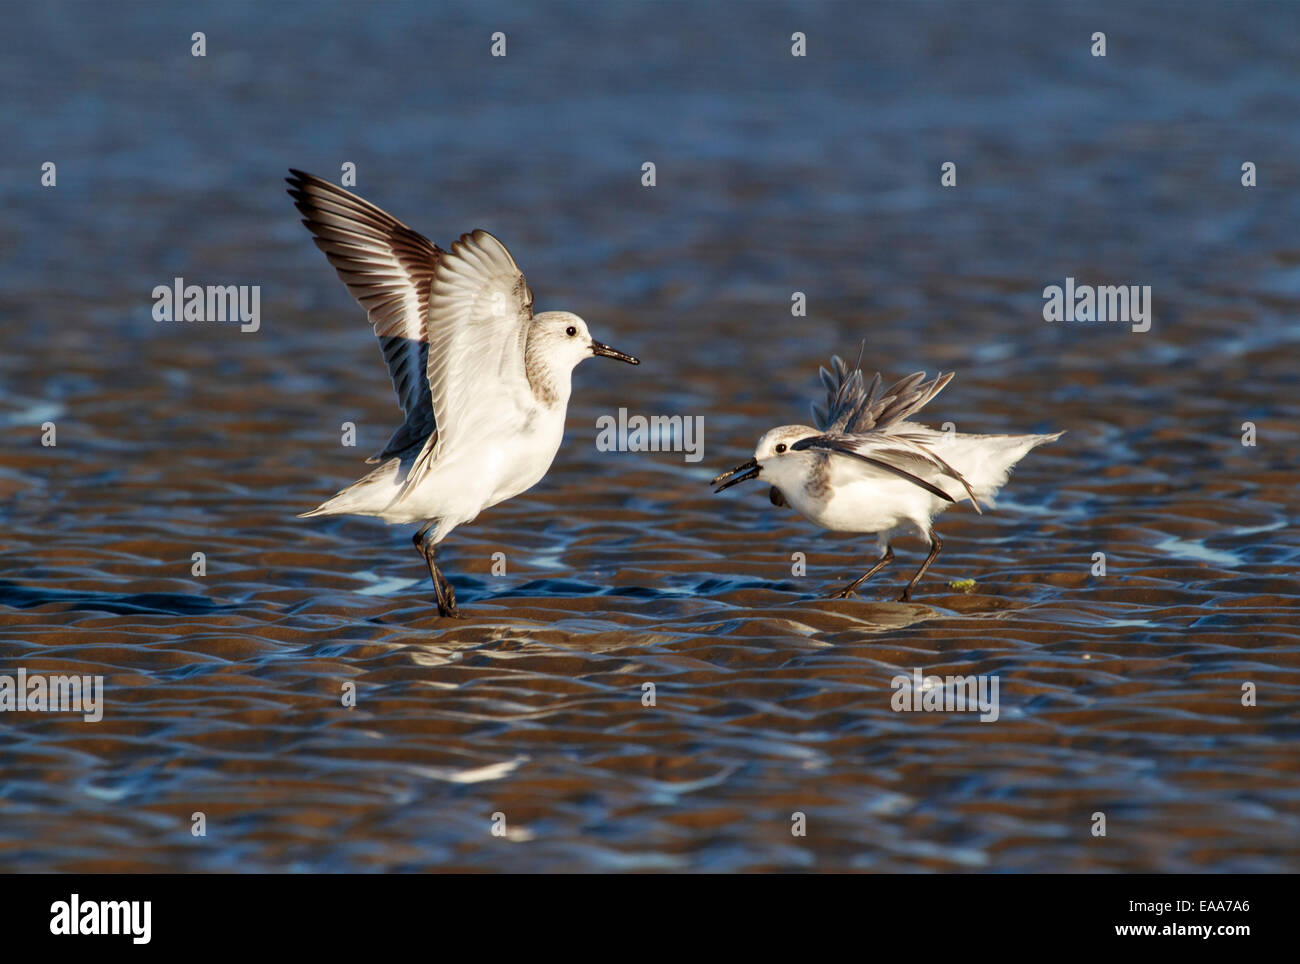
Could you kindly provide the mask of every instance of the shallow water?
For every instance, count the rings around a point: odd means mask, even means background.
[[[0,225],[0,425],[0,672],[104,674],[104,720],[90,725],[69,714],[0,714],[0,868],[7,870],[1295,870],[1300,857],[1296,485],[1300,187],[1300,14],[1281,5],[1115,6],[1094,14],[1036,5],[684,6],[457,8],[450,16],[400,4],[258,9],[237,4],[182,11],[160,5],[43,7],[0,41],[5,220]],[[577,310],[599,338],[643,358],[639,370],[594,361],[578,370],[567,440],[545,482],[452,535],[442,554],[468,620],[440,621],[408,528],[294,517],[354,479],[397,422],[386,374],[363,318],[297,221],[280,179],[290,165],[331,176],[356,161],[361,193],[443,244],[479,225],[508,243],[543,307]],[[866,341],[866,364],[890,374],[953,368],[959,375],[925,414],[964,431],[1068,431],[1024,461],[991,514],[952,510],[938,522],[946,547],[910,605],[889,602],[924,550],[913,540],[856,601],[819,598],[870,565],[874,539],[822,534],[747,485],[714,498],[706,479],[745,458],[767,427],[805,420],[819,364]],[[1065,280],[1153,286],[1152,330],[1042,321],[1042,288]],[[180,274],[190,283],[262,285],[262,328],[153,322],[151,290]],[[890,679],[913,672],[999,677],[1000,718],[892,711]],[[596,419],[619,410],[705,417],[704,455],[596,451]],[[496,29],[509,32],[508,58],[486,56]],[[789,57],[791,30],[809,34],[809,57]],[[958,188],[938,187],[941,161],[958,163]],[[1087,54],[1094,29],[1108,30],[1107,59]],[[186,37],[206,30],[209,56],[192,59]],[[57,188],[38,186],[43,160],[58,163]],[[1258,165],[1259,187],[1240,187],[1242,160]],[[808,294],[808,317],[790,316],[791,291]],[[643,161],[657,163],[657,187],[640,186]],[[1242,683],[1258,686],[1258,706],[1241,706]],[[340,445],[342,422],[357,425],[356,447]]]

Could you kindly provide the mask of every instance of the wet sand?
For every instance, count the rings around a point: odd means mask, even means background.
[[[1145,69],[1093,63],[1081,41],[1047,65],[1041,45],[1093,29],[1070,10],[960,9],[947,24],[900,6],[838,31],[834,12],[806,16],[821,51],[793,75],[786,17],[774,6],[719,25],[679,8],[670,38],[721,29],[727,40],[713,59],[689,44],[629,42],[669,31],[653,4],[606,22],[579,5],[564,37],[522,14],[513,52],[474,101],[489,29],[465,12],[438,39],[426,14],[395,4],[382,24],[349,11],[302,26],[286,11],[243,34],[238,10],[213,17],[221,56],[159,58],[185,18],[151,6],[149,22],[44,24],[32,49],[0,61],[25,137],[11,162],[30,183],[8,184],[0,308],[7,323],[0,370],[0,672],[103,674],[105,718],[91,725],[70,714],[0,714],[0,868],[7,871],[842,870],[895,871],[1288,871],[1298,867],[1300,637],[1295,512],[1300,268],[1294,13],[1239,19],[1228,5],[1194,7],[1169,34],[1160,8],[1114,9],[1112,38],[1142,47]],[[360,161],[360,192],[442,244],[479,225],[509,244],[543,307],[577,310],[598,338],[643,358],[639,370],[593,360],[578,369],[566,441],[544,483],[453,534],[440,554],[468,619],[440,620],[409,530],[360,519],[295,519],[359,475],[399,414],[366,322],[298,223],[278,179],[290,164],[331,175],[342,158]],[[890,601],[925,553],[913,539],[855,601],[820,598],[870,566],[874,539],[821,533],[750,485],[713,497],[706,480],[747,457],[767,427],[806,420],[819,364],[865,340],[872,369],[958,371],[926,420],[971,432],[1068,431],[1023,461],[991,514],[952,509],[938,520],[945,548],[909,605]],[[1066,279],[1153,285],[1153,329],[1043,322],[1041,291]],[[193,283],[262,284],[262,329],[152,321],[150,290],[180,274]],[[997,675],[1001,717],[892,711],[890,679],[918,667],[930,675]],[[597,451],[595,420],[618,411],[705,417],[704,456]],[[447,90],[436,108],[391,77],[425,62],[432,43]],[[42,193],[32,173],[47,154],[59,161],[59,187]],[[1268,174],[1252,192],[1237,183],[1243,156]],[[959,189],[938,187],[938,162],[958,159]],[[528,167],[505,159],[519,140],[539,145]],[[660,165],[653,191],[638,183],[643,159]],[[794,290],[808,293],[808,317],[790,317]],[[340,445],[342,422],[357,425],[356,447]],[[57,446],[39,444],[44,421],[57,425]],[[572,75],[555,64],[580,49]]]

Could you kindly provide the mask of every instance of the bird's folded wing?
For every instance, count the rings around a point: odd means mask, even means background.
[[[449,449],[474,441],[482,432],[491,432],[531,396],[524,356],[528,325],[531,320],[533,296],[521,271],[503,244],[487,232],[480,230],[462,236],[439,260],[431,282],[427,323],[428,340],[427,377],[439,429],[437,441],[426,451],[430,461]]]
[[[406,421],[383,452],[425,439],[435,428],[434,410],[427,378],[427,340],[425,326],[430,288],[442,251],[432,242],[361,198],[314,175],[291,169],[290,192],[307,228],[354,297],[366,310],[379,342]]]
[[[790,447],[795,450],[814,449],[858,460],[911,482],[947,502],[957,501],[936,482],[949,478],[964,488],[977,512],[983,512],[971,487],[965,478],[936,453],[923,437],[902,432],[882,432],[862,434],[827,434],[799,440]]]

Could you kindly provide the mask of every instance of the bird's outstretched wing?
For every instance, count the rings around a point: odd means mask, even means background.
[[[525,347],[534,298],[519,267],[503,244],[485,230],[463,235],[439,260],[431,283],[427,326],[428,338],[427,377],[439,428],[438,439],[425,450],[429,460],[435,459],[445,450],[471,441],[500,424],[502,408],[512,412],[521,399],[532,397],[525,368]]]
[[[399,401],[406,419],[379,455],[370,458],[371,462],[396,455],[429,438],[438,426],[427,377],[428,339],[426,329],[430,287],[443,252],[435,244],[369,202],[344,189],[311,174],[291,168],[288,191],[313,238],[367,314],[377,336]]]
[[[881,391],[882,377],[878,372],[867,385],[857,362],[852,369],[838,356],[832,358],[830,371],[824,368],[819,372],[828,397],[824,405],[813,404],[814,426],[824,434],[794,443],[793,449],[817,449],[857,459],[912,482],[948,502],[956,501],[934,482],[947,477],[963,487],[977,512],[982,511],[969,482],[936,452],[929,436],[908,429],[906,421],[939,393],[953,377],[953,373],[941,374],[927,382],[925,372],[913,373]]]
[[[318,177],[291,168],[290,193],[314,239],[356,299],[365,307],[379,341],[406,420],[372,462],[399,455],[421,445],[418,462],[425,467],[450,446],[474,437],[477,425],[491,423],[495,406],[528,388],[523,355],[533,298],[524,276],[503,244],[483,230],[465,234],[446,251],[370,203]]]

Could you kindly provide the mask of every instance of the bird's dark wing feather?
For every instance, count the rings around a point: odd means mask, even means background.
[[[405,420],[380,453],[368,460],[374,462],[393,456],[426,442],[437,428],[428,379],[428,333],[426,329],[431,283],[443,251],[423,236],[360,197],[319,177],[291,168],[289,192],[314,240],[358,302],[365,308],[381,347]]]

